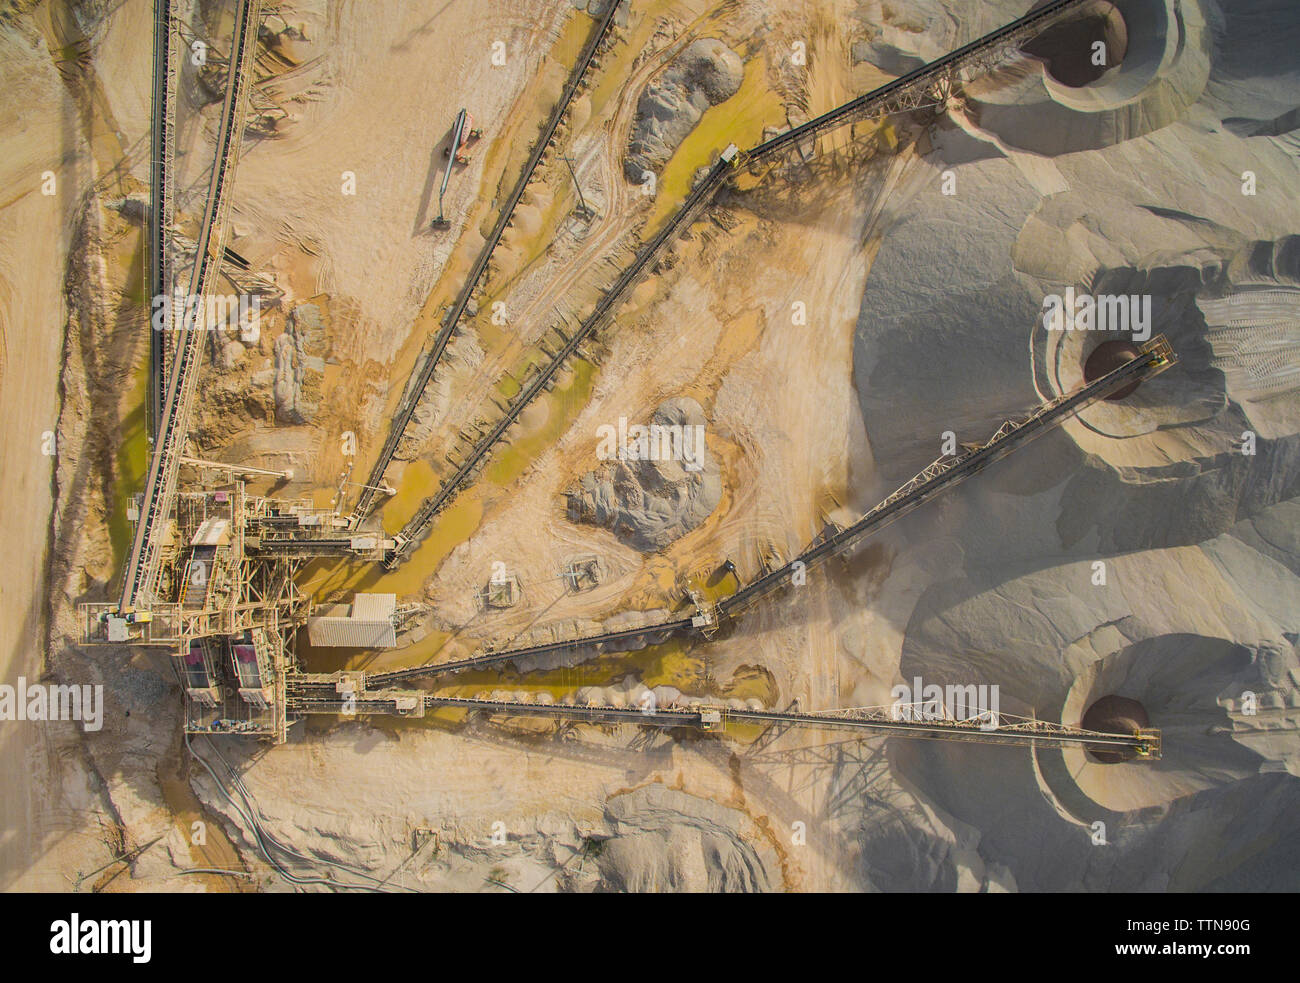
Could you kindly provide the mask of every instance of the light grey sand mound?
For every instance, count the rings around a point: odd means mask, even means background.
[[[630,545],[645,552],[661,549],[697,527],[713,512],[721,498],[720,468],[700,441],[700,455],[697,461],[669,458],[611,460],[585,475],[567,493],[569,518],[573,521],[605,526]],[[650,421],[653,427],[677,429],[686,435],[686,446],[694,448],[706,422],[698,402],[681,396],[661,404]]]
[[[599,856],[600,890],[625,891],[753,892],[770,890],[780,881],[779,860],[772,849],[754,835],[753,823],[743,812],[660,785],[652,785],[609,799],[605,817],[616,835],[603,842]]]

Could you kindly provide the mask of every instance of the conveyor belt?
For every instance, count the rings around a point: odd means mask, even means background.
[[[175,15],[172,0],[154,0],[154,49],[150,177],[151,191],[148,238],[148,271],[151,299],[156,304],[158,298],[171,298],[173,289],[170,255],[167,246],[167,233],[174,220],[174,127],[172,98],[177,76],[177,63],[175,47]],[[166,394],[166,341],[172,325],[168,323],[159,328],[150,316],[150,377],[148,397],[149,438],[156,440]]]
[[[652,708],[566,705],[428,695],[422,697],[426,709],[453,708],[496,714],[557,718],[599,723],[622,723],[665,728],[719,729],[729,724],[794,726],[855,730],[875,736],[934,739],[999,745],[1051,747],[1082,746],[1090,748],[1129,750],[1144,758],[1160,757],[1160,731],[1145,730],[1127,734],[1103,733],[1003,713],[958,721],[947,719],[896,719],[891,708],[863,708],[818,712],[736,709],[706,706]],[[395,699],[368,692],[348,703],[336,695],[290,692],[291,711],[306,714],[387,714],[395,712]],[[717,715],[716,725],[706,718]]]
[[[700,182],[673,217],[657,235],[639,251],[632,264],[623,271],[579,328],[544,368],[534,375],[512,402],[509,411],[475,446],[466,459],[433,497],[424,502],[398,536],[398,547],[384,566],[391,570],[416,548],[429,523],[455,493],[538,393],[542,391],[583,343],[597,330],[621,300],[623,295],[652,262],[663,245],[672,239],[717,188],[718,176],[729,170],[732,164],[725,153],[712,167],[707,178]]]
[[[941,460],[903,486],[852,525],[815,543],[784,566],[770,572],[719,603],[719,616],[732,616],[756,599],[789,583],[797,569],[807,570],[913,510],[929,499],[1009,454],[1029,441],[1058,425],[1070,416],[1138,379],[1144,379],[1163,371],[1174,363],[1174,355],[1162,335],[1147,343],[1141,355],[1094,382],[1045,404],[1023,422],[1006,424],[983,446],[947,461]]]
[[[591,637],[554,641],[491,653],[456,661],[420,666],[368,675],[368,685],[373,688],[385,688],[407,679],[433,675],[442,675],[499,666],[512,661],[594,647],[620,644],[641,639],[663,640],[674,635],[690,630],[692,623],[690,617],[652,625],[626,629]]]
[[[942,80],[951,78],[964,68],[983,63],[989,50],[1014,45],[1021,39],[1038,33],[1059,15],[1084,0],[1052,0],[1020,18],[984,36],[805,123],[790,129],[753,148],[745,157],[746,161],[758,160],[783,152],[803,140],[863,116],[870,116],[910,90],[923,94]]]
[[[176,339],[173,361],[134,539],[125,568],[118,610],[127,612],[149,604],[157,569],[161,532],[169,521],[174,503],[178,470],[199,373],[207,326],[201,322],[202,303],[188,312]],[[190,294],[204,298],[217,275],[221,261],[226,198],[238,148],[257,38],[261,0],[241,0],[235,23],[232,47],[233,55],[202,228],[190,283]]]

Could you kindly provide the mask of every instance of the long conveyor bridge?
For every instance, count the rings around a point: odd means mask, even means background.
[[[201,367],[202,355],[208,326],[202,322],[203,304],[188,305],[176,338],[137,526],[124,571],[119,610],[124,613],[151,604],[165,528],[175,503],[178,474]],[[220,267],[225,218],[229,203],[228,197],[245,118],[248,89],[253,73],[262,0],[241,0],[235,21],[230,70],[203,221],[189,287],[192,296],[203,298],[213,289]],[[170,175],[155,181],[155,190],[169,187]],[[171,8],[162,8],[156,14],[170,24]],[[157,218],[165,212],[163,201],[153,203]],[[167,113],[170,102],[166,102],[155,109]],[[159,226],[153,234],[163,237],[167,231]],[[157,263],[165,251],[160,239]],[[160,44],[170,43],[167,35],[157,39]]]
[[[731,725],[826,728],[858,731],[867,736],[918,738],[1000,745],[1040,747],[1082,746],[1091,750],[1118,751],[1145,758],[1159,758],[1161,751],[1159,730],[1144,729],[1125,734],[1092,731],[1032,718],[988,711],[963,719],[952,719],[941,710],[910,704],[808,712],[790,710],[742,709],[705,705],[626,707],[544,703],[425,694],[419,697],[425,709],[461,709],[493,715],[526,716],[609,724],[623,723],[641,726],[720,731]],[[370,690],[352,700],[331,692],[325,686],[300,686],[289,689],[289,712],[301,714],[400,714],[401,699],[410,699],[410,694],[386,694]]]

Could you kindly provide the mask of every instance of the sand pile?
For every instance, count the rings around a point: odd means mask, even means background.
[[[277,418],[291,425],[312,422],[318,409],[325,367],[324,357],[328,354],[328,341],[318,307],[311,304],[303,304],[291,310],[286,331],[277,337],[274,347],[275,370],[274,391]]]
[[[779,879],[779,859],[770,846],[762,843],[758,829],[743,812],[655,784],[610,799],[605,813],[614,835],[602,842],[599,860],[603,889],[616,891],[749,892],[770,890]]]

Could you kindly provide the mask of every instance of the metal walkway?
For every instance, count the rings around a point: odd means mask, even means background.
[[[118,611],[127,612],[151,603],[162,534],[174,504],[179,463],[185,440],[208,326],[203,321],[203,305],[190,305],[178,334],[138,523],[124,573]],[[190,282],[191,296],[205,297],[218,274],[222,256],[222,239],[228,202],[226,197],[241,136],[262,0],[242,0],[235,21],[230,72],[202,228]]]

